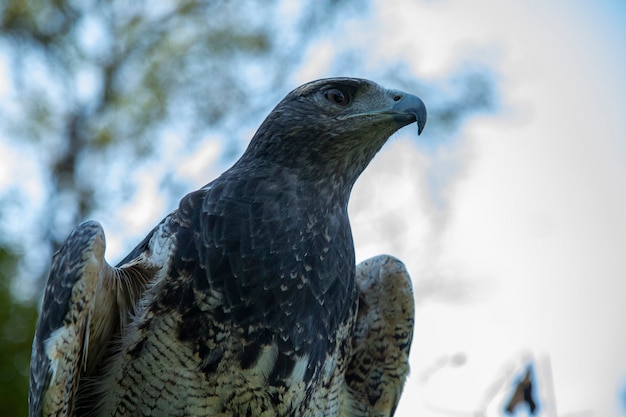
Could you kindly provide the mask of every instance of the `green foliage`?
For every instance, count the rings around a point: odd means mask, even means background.
[[[0,247],[0,409],[5,416],[27,416],[27,405],[30,352],[37,315],[37,309],[33,303],[17,301],[13,298],[8,284],[15,275],[17,259],[15,255],[5,248]]]

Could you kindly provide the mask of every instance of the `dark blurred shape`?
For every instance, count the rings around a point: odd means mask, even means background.
[[[537,405],[534,397],[533,384],[532,386],[533,372],[532,367],[530,364],[526,369],[525,375],[514,385],[512,394],[505,407],[506,413],[510,415],[514,414],[519,406],[527,405],[531,414],[534,415],[537,409]]]

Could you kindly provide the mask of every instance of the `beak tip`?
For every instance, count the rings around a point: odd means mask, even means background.
[[[422,133],[426,123],[425,124],[426,120],[425,119],[423,120],[419,120],[417,121],[418,129],[418,137]]]
[[[420,135],[423,131],[425,127],[427,120],[427,111],[426,107],[424,103],[421,99],[417,98],[418,102],[417,109],[415,113],[417,125],[418,127],[418,135]]]

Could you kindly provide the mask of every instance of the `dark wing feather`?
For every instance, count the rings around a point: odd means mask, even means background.
[[[77,412],[77,398],[80,386],[87,376],[99,367],[102,360],[106,355],[113,335],[118,333],[143,289],[148,275],[140,268],[131,264],[121,269],[113,268],[104,260],[105,238],[103,230],[97,222],[89,221],[77,226],[53,258],[33,343],[29,396],[29,416],[74,416]]]
[[[357,283],[359,294],[359,306],[356,325],[352,340],[353,350],[345,377],[346,383],[344,390],[340,416],[345,417],[388,417],[393,415],[398,404],[409,369],[409,353],[414,329],[414,301],[410,276],[401,261],[386,255],[380,255],[360,263],[357,267]]]

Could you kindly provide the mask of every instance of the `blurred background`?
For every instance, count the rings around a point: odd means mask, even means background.
[[[89,218],[101,221],[107,234],[107,260],[116,264],[187,193],[209,182],[236,160],[267,113],[291,89],[311,79],[340,75],[370,78],[387,87],[402,89],[421,96],[429,110],[428,125],[419,139],[414,125],[395,134],[354,188],[350,209],[359,260],[383,252],[402,258],[412,275],[416,300],[416,324],[409,379],[396,416],[498,416],[502,415],[597,416],[626,415],[626,255],[626,4],[623,0],[524,2],[429,0],[210,1],[186,0],[159,2],[6,0],[0,4],[0,416],[26,416],[30,347],[42,290],[52,254],[78,222]]]

